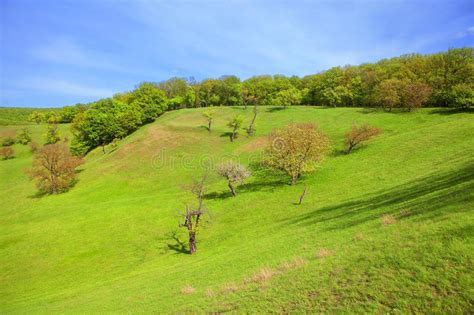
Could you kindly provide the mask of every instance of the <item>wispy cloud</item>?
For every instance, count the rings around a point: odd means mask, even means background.
[[[28,87],[28,89],[44,93],[49,93],[72,96],[77,96],[93,98],[98,98],[109,97],[113,95],[114,91],[110,89],[106,88],[100,88],[95,86],[91,86],[69,81],[50,78],[30,78],[21,83],[22,87]]]
[[[463,38],[465,37],[474,35],[474,26],[472,26],[463,31],[457,33],[455,37],[459,38]]]
[[[120,70],[121,68],[110,60],[110,56],[107,56],[107,54],[92,50],[78,44],[69,38],[63,37],[58,37],[41,46],[33,47],[30,53],[33,58],[43,61],[60,64],[69,65],[80,67],[87,67],[101,69],[116,70]]]

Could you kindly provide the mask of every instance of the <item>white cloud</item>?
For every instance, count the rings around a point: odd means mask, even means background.
[[[55,94],[96,98],[109,97],[113,95],[115,91],[105,88],[101,88],[63,80],[59,80],[50,78],[31,78],[23,82],[22,87],[41,92]]]
[[[70,39],[61,37],[51,41],[46,45],[36,47],[32,49],[31,54],[34,58],[45,61],[54,63],[70,65],[81,67],[87,67],[114,70],[120,70],[120,67],[111,62],[109,57],[106,54],[88,49],[79,45]]]

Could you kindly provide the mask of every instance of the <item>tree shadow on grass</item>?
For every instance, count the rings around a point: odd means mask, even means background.
[[[455,108],[437,108],[430,111],[429,114],[446,115],[451,115],[463,113],[467,113],[471,114],[474,113],[474,108],[461,109]]]
[[[272,108],[267,108],[266,112],[272,113],[274,112],[278,112],[286,109],[286,107],[270,107]]]
[[[170,236],[173,240],[173,242],[167,244],[167,247],[171,250],[175,251],[177,255],[178,254],[190,254],[190,252],[188,248],[187,249],[187,244],[179,239],[179,238],[176,231],[173,231]]]
[[[325,223],[327,230],[335,230],[353,227],[380,218],[382,214],[389,214],[396,215],[400,220],[409,217],[417,217],[421,220],[436,219],[442,212],[444,207],[449,206],[459,205],[457,212],[469,211],[469,209],[463,209],[460,205],[474,201],[472,194],[474,187],[474,164],[470,163],[454,171],[429,176],[403,184],[381,192],[364,196],[358,199],[320,208],[308,213],[286,220],[284,224],[296,224],[309,225]],[[408,215],[398,215],[406,208]]]
[[[220,137],[226,137],[230,139],[230,138],[232,134],[232,132],[225,132],[221,134]]]
[[[263,191],[272,192],[277,188],[283,186],[288,185],[288,179],[281,174],[273,172],[264,167],[260,162],[253,162],[255,163],[250,163],[249,168],[251,171],[254,178],[252,182],[242,184],[237,187],[237,194],[244,193],[259,191]],[[224,199],[232,197],[230,191],[226,191],[224,192],[212,192],[204,195],[204,199]]]

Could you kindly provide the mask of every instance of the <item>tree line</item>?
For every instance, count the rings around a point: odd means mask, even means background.
[[[474,48],[458,48],[430,55],[411,54],[356,66],[335,67],[323,72],[302,77],[278,75],[261,75],[252,77],[243,81],[235,75],[223,76],[217,79],[205,79],[199,82],[191,78],[173,78],[158,83],[152,82],[141,83],[133,91],[117,94],[110,98],[104,99],[88,104],[79,104],[62,108],[58,115],[46,115],[34,112],[29,119],[36,122],[49,121],[52,117],[58,122],[73,122],[74,139],[71,144],[74,153],[83,154],[96,147],[103,146],[132,132],[142,125],[152,121],[165,111],[174,109],[219,106],[248,106],[271,105],[285,107],[295,105],[305,105],[342,107],[378,107],[390,111],[398,109],[407,111],[421,107],[445,107],[468,108],[474,106]]]

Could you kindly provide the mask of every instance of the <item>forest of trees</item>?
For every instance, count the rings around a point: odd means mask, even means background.
[[[205,79],[199,82],[192,79],[174,78],[158,83],[148,82],[140,83],[134,91],[116,94],[112,97],[88,104],[79,104],[75,106],[67,106],[62,109],[57,120],[61,122],[72,122],[74,137],[70,146],[75,154],[83,154],[96,147],[105,145],[116,139],[122,138],[142,125],[151,122],[165,111],[182,108],[221,106],[236,106],[273,105],[285,107],[295,105],[328,106],[335,107],[379,107],[389,111],[398,109],[408,111],[420,107],[445,107],[468,108],[474,105],[474,48],[459,48],[431,55],[412,54],[357,66],[335,67],[323,72],[302,77],[277,75],[265,75],[255,76],[243,81],[233,75],[223,76],[217,79]],[[42,117],[30,117],[34,121],[39,121]]]

